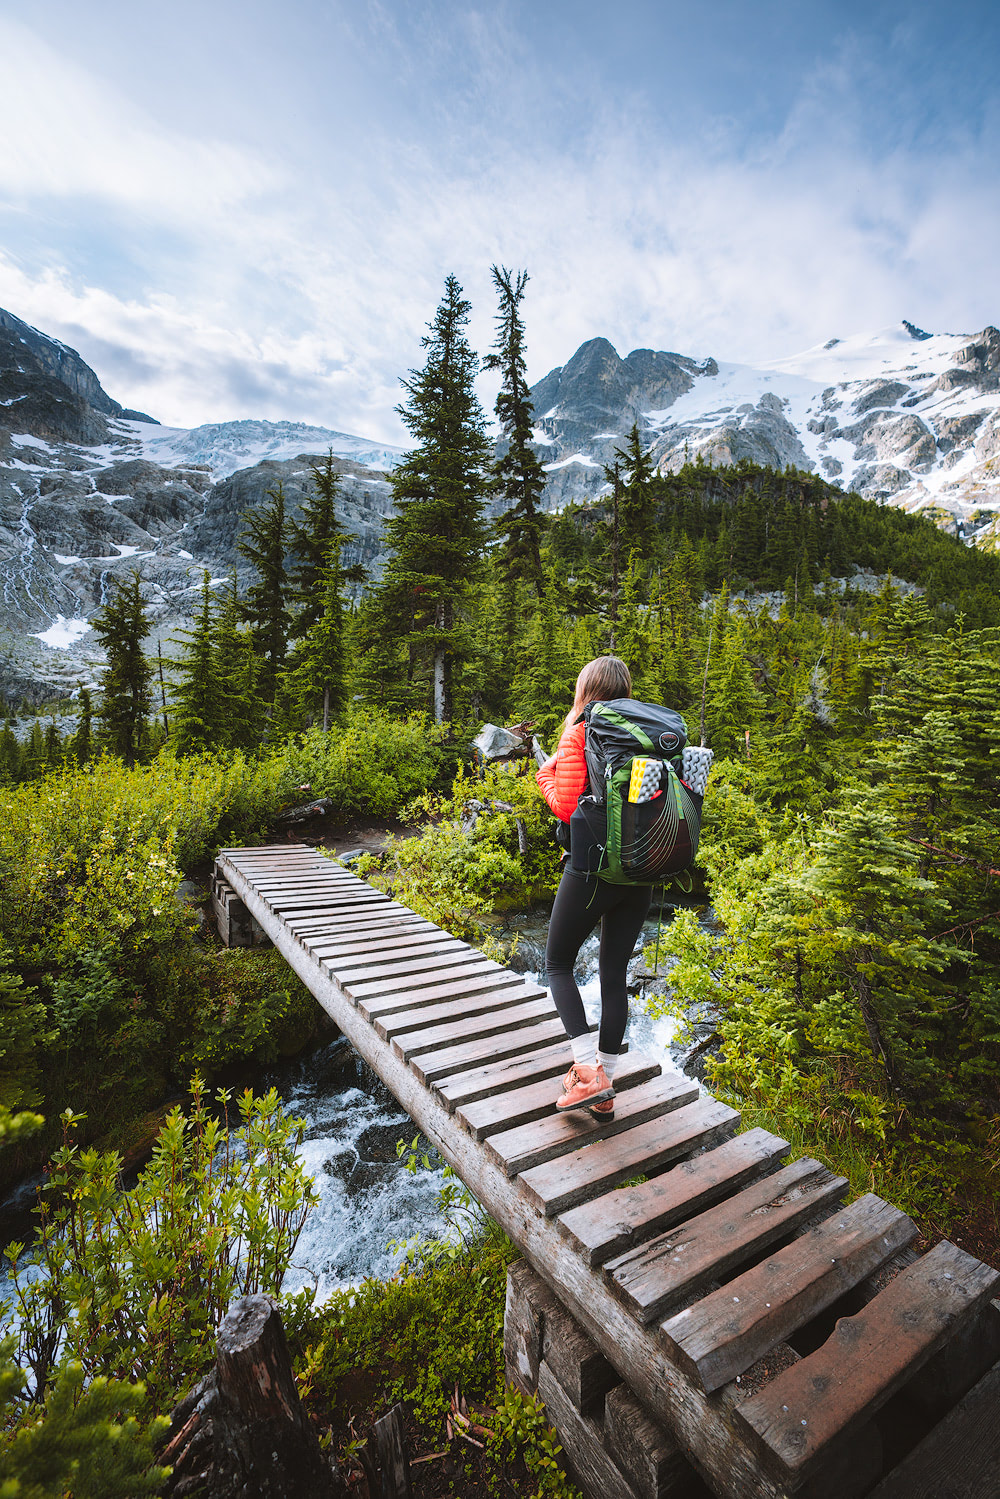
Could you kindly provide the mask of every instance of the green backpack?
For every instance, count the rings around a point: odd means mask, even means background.
[[[670,709],[625,698],[589,704],[584,713],[589,790],[582,796],[570,821],[571,867],[616,884],[655,885],[678,876],[691,866],[697,854],[707,765],[699,764],[711,751],[686,750],[687,728],[681,715]],[[685,753],[692,765],[685,777]]]

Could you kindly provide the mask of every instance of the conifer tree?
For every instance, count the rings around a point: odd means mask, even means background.
[[[295,639],[300,639],[309,633],[323,612],[323,578],[328,569],[330,542],[337,540],[341,585],[364,581],[365,569],[359,565],[343,566],[343,548],[354,539],[344,528],[337,515],[336,504],[340,494],[340,478],[331,449],[321,463],[311,465],[315,492],[302,503],[299,519],[292,519],[289,541],[290,562],[288,568],[290,606],[293,612],[290,634]]]
[[[91,759],[93,749],[92,702],[89,690],[81,686],[79,692],[79,720],[76,732],[70,742],[70,752],[81,766]]]
[[[112,597],[90,624],[106,653],[108,663],[101,677],[102,700],[98,712],[103,743],[131,767],[145,745],[152,702],[151,693],[152,669],[143,652],[143,643],[151,627],[146,615],[140,576],[134,570],[128,582],[112,581]]]
[[[636,548],[644,559],[649,560],[653,554],[656,542],[656,501],[652,486],[655,470],[650,454],[643,448],[637,422],[633,422],[623,447],[615,449],[616,469],[620,463],[624,477],[619,504],[618,522],[622,557],[626,557]]]
[[[22,751],[9,719],[0,731],[0,784],[15,784],[22,778],[23,760]]]
[[[220,746],[247,749],[259,745],[265,729],[264,705],[258,687],[261,664],[254,650],[250,629],[244,624],[235,570],[222,600],[215,629],[214,652],[214,672],[218,693],[217,721]]]
[[[501,386],[494,405],[505,449],[492,466],[497,492],[506,507],[495,526],[502,539],[500,567],[504,580],[510,584],[517,582],[529,585],[540,600],[544,586],[540,546],[543,518],[538,509],[545,484],[545,472],[531,445],[534,415],[526,374],[524,353],[525,331],[519,308],[529,278],[525,271],[514,272],[495,265],[490,269],[499,298],[495,350],[484,358],[484,368],[501,372]]]
[[[27,780],[38,779],[44,775],[47,764],[47,759],[44,734],[37,716],[33,721],[23,748],[22,769],[23,778]]]
[[[244,617],[251,625],[255,648],[262,661],[258,688],[266,703],[273,703],[278,678],[285,661],[289,631],[289,581],[286,566],[286,552],[288,540],[284,487],[280,482],[276,488],[267,492],[268,503],[256,510],[248,510],[243,517],[243,531],[237,543],[239,552],[253,567],[257,578],[247,591],[243,605]]]
[[[335,531],[328,536],[326,547],[326,562],[314,586],[316,597],[310,606],[311,624],[291,658],[288,679],[292,701],[301,713],[321,723],[324,733],[329,731],[332,720],[340,715],[347,702],[347,672],[341,560],[342,536]]]
[[[632,677],[634,696],[641,698],[646,694],[654,694],[658,683],[660,660],[658,642],[654,643],[651,612],[640,602],[645,593],[645,569],[637,549],[632,550],[625,576],[616,645],[617,654],[627,663]]]
[[[178,753],[183,754],[219,748],[220,735],[220,691],[215,669],[214,640],[214,614],[208,570],[203,573],[200,605],[193,628],[179,633],[179,638],[184,641],[181,653],[173,669],[175,681],[174,742]]]
[[[456,278],[449,274],[442,300],[421,346],[427,350],[426,366],[402,383],[408,396],[397,409],[417,445],[390,475],[396,512],[385,527],[390,556],[377,598],[383,627],[400,637],[408,650],[407,677],[412,701],[428,700],[438,722],[452,719],[456,666],[468,656],[471,646],[470,618],[474,585],[485,543],[482,495],[489,452],[484,417],[473,387],[479,361],[464,336],[471,309]]]
[[[604,541],[603,575],[607,580],[605,587],[607,602],[608,646],[613,653],[616,649],[616,637],[620,604],[620,588],[623,556],[621,517],[621,512],[624,489],[620,463],[617,459],[613,464],[604,468],[604,475],[611,488],[609,499],[610,514],[607,521],[599,523],[599,529]]]

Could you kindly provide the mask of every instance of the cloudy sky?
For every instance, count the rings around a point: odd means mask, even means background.
[[[908,319],[933,331],[973,332],[1000,319],[996,266],[1000,229],[1000,6],[993,0],[684,0],[340,0],[170,0],[154,7],[116,0],[46,0],[45,6],[0,0],[0,305],[78,348],[116,398],[178,426],[250,416],[311,422],[398,442],[398,376],[420,361],[419,339],[452,270],[473,302],[472,342],[482,350],[492,338],[491,262],[528,268],[529,377],[534,381],[599,333],[624,353],[639,345],[760,364],[827,339]]]

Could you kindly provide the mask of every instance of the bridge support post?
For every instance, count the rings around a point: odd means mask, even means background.
[[[270,946],[270,940],[251,914],[243,902],[221,872],[217,862],[211,881],[211,907],[221,940],[226,947],[245,947]]]
[[[563,1460],[586,1499],[712,1499],[710,1494],[674,1438],[651,1416],[550,1289],[524,1259],[509,1267],[504,1330],[506,1375],[508,1383],[527,1393],[540,1395],[563,1448]]]

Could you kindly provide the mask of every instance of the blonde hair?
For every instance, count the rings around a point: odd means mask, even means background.
[[[631,696],[632,684],[630,672],[625,662],[616,656],[607,655],[593,659],[582,668],[577,679],[573,704],[563,726],[563,733],[572,726],[588,703]]]

